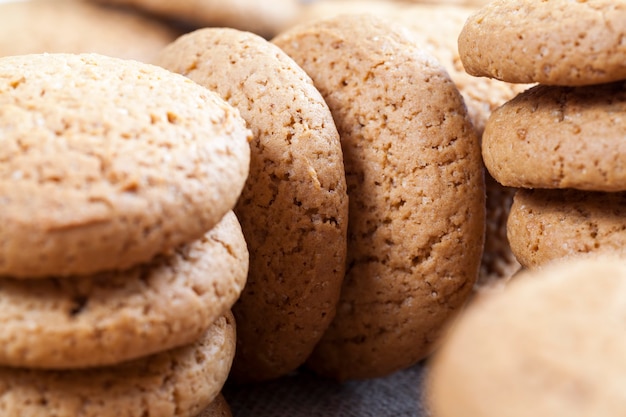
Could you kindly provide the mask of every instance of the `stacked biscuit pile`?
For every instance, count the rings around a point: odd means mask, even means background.
[[[0,414],[8,416],[196,416],[218,397],[229,372],[235,349],[235,327],[230,310],[244,286],[248,267],[248,251],[238,222],[232,211],[247,176],[249,160],[249,132],[237,111],[211,92],[186,79],[155,66],[93,54],[38,54],[0,58],[0,202],[0,318]]]
[[[557,258],[602,251],[625,253],[626,225],[624,221],[626,196],[626,124],[623,119],[626,114],[626,50],[623,39],[626,28],[626,3],[612,1],[572,2],[495,1],[470,18],[459,38],[459,50],[467,71],[477,76],[495,77],[513,83],[539,83],[493,112],[487,123],[483,137],[483,155],[486,167],[496,180],[506,186],[518,188],[508,221],[508,237],[515,256],[525,267],[535,267]],[[550,13],[558,13],[564,19],[550,20]],[[489,33],[499,33],[497,44],[490,38]]]
[[[626,1],[591,0],[586,2],[523,0],[495,0],[469,18],[459,38],[459,53],[469,74],[492,77],[515,83],[539,83],[492,112],[484,130],[482,151],[487,169],[502,184],[518,188],[508,221],[508,235],[514,254],[528,270],[519,274],[504,291],[479,297],[452,326],[429,367],[427,400],[435,417],[470,416],[607,416],[625,415],[624,376],[626,372],[623,320],[626,309],[624,298],[626,225],[624,208],[626,185],[626,60]]]

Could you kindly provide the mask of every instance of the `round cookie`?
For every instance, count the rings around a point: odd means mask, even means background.
[[[231,212],[201,239],[175,250],[173,254],[159,257],[149,264],[138,266],[126,271],[115,273],[104,273],[91,277],[48,278],[35,281],[0,278],[0,320],[3,330],[0,334],[0,365],[33,368],[63,369],[110,365],[190,343],[199,337],[215,319],[231,308],[242,291],[248,271],[248,253],[243,235],[235,215]]]
[[[493,177],[504,186],[523,188],[572,188],[584,190],[613,192],[626,190],[626,143],[623,139],[626,134],[626,125],[622,122],[626,114],[626,81],[587,87],[555,87],[539,85],[528,90],[494,111],[488,121],[483,135],[482,150],[485,165]]]
[[[220,393],[213,401],[210,405],[199,414],[195,417],[232,417],[232,413],[229,405],[224,396]]]
[[[626,5],[623,1],[605,0],[574,1],[566,0],[494,0],[480,9],[468,19],[458,38],[458,49],[465,69],[470,75],[490,77],[513,83],[539,83],[547,85],[577,86],[603,83],[626,79],[626,44],[623,39],[626,28]]]
[[[626,193],[604,193],[573,190],[538,190],[519,190],[516,194],[507,225],[508,237],[513,251],[520,263],[529,268],[537,267],[555,259],[609,251],[626,256]]]
[[[503,291],[476,300],[452,327],[429,367],[426,384],[427,398],[432,414],[441,417],[498,417],[502,416],[519,417],[587,416],[606,417],[626,415],[626,399],[623,386],[626,382],[625,335],[623,331],[623,318],[626,314],[626,265],[623,260],[591,257],[556,263],[535,271],[522,273]]]
[[[327,101],[341,137],[349,196],[348,245],[347,271],[336,316],[307,363],[315,371],[341,380],[381,376],[409,366],[424,358],[432,349],[442,326],[466,300],[476,279],[483,246],[485,211],[483,172],[478,139],[470,122],[461,96],[443,67],[430,55],[418,48],[408,34],[394,30],[393,23],[368,15],[343,15],[299,25],[272,40],[305,69]]]
[[[175,1],[167,0],[92,0],[105,4],[130,6],[171,19],[179,21],[192,27],[229,27],[252,32],[265,37],[270,37],[287,27],[289,27],[300,12],[304,0],[276,0],[268,1],[246,0],[179,0]]]
[[[156,66],[94,54],[36,54],[0,58],[0,202],[0,274],[21,278],[90,274],[105,270],[124,269],[146,261],[179,245],[199,238],[233,208],[247,177],[249,166],[249,132],[238,112],[214,93],[184,77]]]
[[[81,0],[32,0],[28,1],[17,1],[0,4],[0,56],[16,55],[36,53],[78,53],[93,52],[121,58],[150,62],[160,50],[177,37],[178,33],[168,26],[148,17],[127,11],[91,4]]]
[[[338,133],[328,106],[305,72],[279,48],[257,35],[227,28],[205,28],[183,36],[163,51],[157,62],[167,69],[184,74],[200,84],[219,93],[239,110],[253,132],[250,175],[235,209],[240,220],[250,253],[250,270],[246,286],[233,310],[238,323],[237,351],[230,378],[239,381],[267,380],[292,372],[305,361],[333,318],[345,270],[348,203],[341,146]]]
[[[48,417],[52,415],[60,417],[139,417],[194,417],[211,404],[220,392],[225,382],[234,356],[235,344],[235,323],[232,314],[228,312],[213,323],[204,335],[193,344],[114,366],[81,370],[39,371],[22,368],[0,368],[0,414],[10,416]]]

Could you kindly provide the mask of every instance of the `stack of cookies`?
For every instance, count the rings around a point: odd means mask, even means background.
[[[554,259],[604,251],[626,254],[626,192],[626,45],[623,41],[626,30],[626,1],[595,0],[586,2],[523,0],[495,0],[468,19],[459,38],[459,52],[466,70],[472,75],[496,78],[513,83],[539,83],[495,110],[487,122],[483,136],[483,154],[485,165],[494,178],[503,185],[518,188],[510,213],[507,228],[510,245],[519,262],[526,267],[536,267]]]
[[[235,349],[235,328],[231,308],[245,284],[249,256],[240,226],[232,210],[248,175],[250,133],[238,112],[215,94],[181,76],[147,64],[91,54],[41,54],[0,58],[0,267],[0,314],[3,330],[0,335],[0,415],[59,416],[196,416],[217,399],[229,372]],[[216,414],[225,407],[217,403]]]

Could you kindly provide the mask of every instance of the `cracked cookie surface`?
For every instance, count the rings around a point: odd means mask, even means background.
[[[249,166],[249,131],[236,110],[215,94],[185,78],[156,66],[94,54],[37,54],[0,58],[0,202],[0,274],[23,278],[50,276],[86,275],[106,270],[125,269],[200,237],[233,208],[247,177]]]
[[[120,364],[115,366],[72,370],[46,371],[17,368],[0,367],[0,414],[8,416],[28,415],[34,417],[113,417],[122,415],[126,417],[195,417],[218,396],[226,380],[234,355],[236,334],[234,317],[228,312],[223,316],[218,318],[199,339],[192,344]]]
[[[307,74],[277,46],[256,35],[232,29],[209,28],[196,31],[182,37],[164,50],[158,61],[164,67],[187,76],[202,85],[217,92],[240,111],[252,131],[250,175],[234,211],[240,220],[250,253],[250,270],[246,286],[233,310],[238,323],[238,348],[230,378],[241,381],[272,379],[293,371],[305,361],[334,316],[345,268],[348,207],[345,173],[339,136],[329,108]]]
[[[573,1],[564,0],[496,0],[484,6],[468,19],[458,38],[458,46],[460,57],[467,72],[472,75],[490,77],[514,83],[539,83],[547,85],[576,86],[597,84],[626,79],[626,43],[624,39],[626,31],[626,5],[625,1],[603,0]]]
[[[493,177],[504,186],[523,188],[571,188],[584,190],[612,192],[626,190],[626,125],[623,121],[626,114],[626,82],[621,82],[581,87],[561,87],[538,85],[524,92],[494,111],[487,122],[482,141],[482,152],[485,165]]]
[[[34,281],[0,277],[0,322],[4,331],[0,334],[0,365],[48,369],[63,369],[110,365],[190,343],[202,335],[215,319],[231,308],[241,292],[247,276],[248,254],[245,241],[235,215],[231,211],[225,218],[200,239],[177,249],[171,255],[158,257],[148,264],[138,266],[126,271],[99,274],[91,277],[46,278]]]
[[[483,247],[485,213],[484,184],[478,139],[469,119],[460,94],[443,68],[431,55],[420,50],[406,33],[397,31],[387,22],[373,16],[345,15],[299,25],[272,40],[295,59],[309,74],[329,105],[341,137],[349,196],[348,245],[347,269],[336,317],[306,364],[315,371],[338,379],[354,379],[381,376],[411,365],[422,359],[431,351],[443,324],[466,299],[476,279]]]
[[[610,252],[622,255],[626,254],[626,192],[613,193],[589,192],[574,190],[517,190],[507,224],[507,234],[514,254],[524,266],[531,268],[540,266],[556,259],[603,252]]]

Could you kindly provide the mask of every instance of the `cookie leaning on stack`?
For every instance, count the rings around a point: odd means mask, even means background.
[[[611,228],[612,242],[623,240],[626,234],[621,225],[616,223],[611,207],[594,208],[586,213],[590,236],[582,236],[572,223],[580,223],[580,218],[551,223],[545,241],[541,241],[547,218],[542,218],[538,213],[576,212],[583,206],[590,206],[583,200],[618,201],[622,196],[601,196],[595,192],[618,193],[626,191],[626,147],[623,138],[626,133],[626,125],[623,121],[626,114],[626,45],[622,41],[626,26],[626,1],[593,0],[585,2],[522,0],[503,1],[496,0],[469,18],[459,37],[459,52],[468,72],[511,82],[535,82],[540,83],[506,103],[492,113],[486,125],[483,137],[483,155],[486,167],[496,180],[506,186],[531,189],[544,189],[533,194],[520,191],[514,200],[507,233],[513,252],[524,266],[534,266],[558,258],[590,252],[615,251],[615,245],[598,237]],[[559,235],[559,245],[553,245],[549,238]],[[562,204],[567,201],[573,205],[568,208]],[[577,194],[568,189],[581,190]]]
[[[334,317],[345,270],[348,206],[345,173],[339,136],[329,108],[307,74],[278,47],[257,35],[232,29],[206,28],[183,36],[163,50],[156,62],[172,71],[181,73],[221,95],[239,110],[253,132],[250,175],[235,209],[242,226],[250,252],[250,271],[245,289],[233,310],[238,323],[238,347],[231,378],[240,382],[266,380],[287,374],[303,364]]]
[[[44,54],[0,58],[0,186],[3,208],[0,218],[0,253],[2,322],[5,329],[0,372],[6,385],[0,389],[0,408],[6,415],[46,415],[99,416],[118,415],[121,409],[129,416],[194,416],[208,406],[218,394],[228,374],[234,354],[235,328],[230,310],[245,282],[248,266],[247,249],[239,223],[231,211],[248,176],[250,133],[237,111],[213,93],[183,77],[150,65],[98,55]]]
[[[272,40],[307,72],[328,103],[341,138],[349,196],[348,251],[347,268],[336,316],[306,364],[317,372],[341,380],[378,377],[413,365],[432,351],[442,326],[466,300],[476,279],[483,247],[485,211],[483,171],[478,140],[459,92],[442,66],[429,54],[420,49],[409,34],[397,29],[392,22],[368,15],[344,15],[309,22],[293,27]]]

